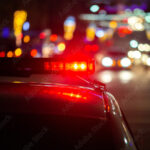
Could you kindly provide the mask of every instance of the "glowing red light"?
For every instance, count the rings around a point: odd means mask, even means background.
[[[120,26],[122,27],[119,27],[118,31],[118,35],[121,37],[125,37],[127,35],[132,34],[133,30],[132,32],[132,28],[131,30],[130,28],[125,26]]]
[[[91,45],[85,45],[84,49],[87,51],[91,51]]]
[[[39,34],[40,39],[44,39],[45,37],[45,33],[43,31],[41,34],[40,32],[40,36]]]
[[[70,100],[81,99],[86,100],[87,98],[87,97],[84,93],[84,95],[81,93],[77,91],[72,92],[66,89],[54,89],[51,91],[45,90],[44,93],[46,94],[50,94],[56,96],[61,96],[61,97],[66,99],[66,98]],[[75,99],[72,99],[73,98]]]
[[[94,52],[98,51],[99,47],[99,46],[95,44],[93,45],[85,45],[84,50],[88,52],[93,51]]]
[[[66,71],[81,72],[88,72],[86,71],[90,72],[94,72],[94,63],[92,62],[84,62],[80,61],[82,62],[65,62],[67,63],[63,62],[45,62],[44,66],[45,70],[50,71]]]
[[[50,37],[50,41],[54,42],[57,41],[58,37],[56,34],[52,34]]]
[[[126,33],[128,34],[132,34],[133,30],[128,27],[126,29]]]
[[[22,32],[19,36],[22,40],[23,37],[23,34]]]
[[[44,65],[44,69],[46,70],[50,70],[50,63],[49,62],[45,62]]]
[[[96,52],[97,50],[98,52],[99,46],[95,44],[96,45],[92,45],[92,51]]]
[[[52,62],[51,65],[51,70],[54,71],[63,71],[64,69],[64,64],[61,62]],[[48,67],[48,66],[47,65],[47,67]],[[49,67],[50,69],[50,66]]]
[[[3,51],[0,52],[0,57],[5,57],[5,52]]]
[[[37,50],[36,49],[32,49],[30,53],[31,56],[34,57],[37,55]]]

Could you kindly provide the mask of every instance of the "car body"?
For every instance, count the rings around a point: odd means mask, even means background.
[[[51,75],[46,77],[51,79],[54,82],[45,83],[27,82],[25,83],[21,82],[21,77],[19,81],[12,81],[15,80],[11,76],[12,82],[7,82],[1,81],[0,88],[0,147],[3,149],[21,149],[25,150],[30,149],[40,149],[44,150],[51,149],[84,149],[89,150],[104,149],[111,149],[136,150],[132,135],[122,114],[117,101],[105,88],[105,85],[99,82],[86,80],[81,77],[75,77],[63,76],[64,81],[57,83],[60,78],[55,76],[53,79]]]

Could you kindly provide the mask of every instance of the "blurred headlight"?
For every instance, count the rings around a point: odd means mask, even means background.
[[[120,62],[121,66],[125,68],[129,67],[130,65],[131,67],[131,60],[129,58],[125,57],[126,58],[122,58]]]
[[[146,61],[147,66],[150,66],[150,59],[149,57]]]
[[[113,65],[113,61],[110,57],[106,57],[102,59],[102,65],[105,67],[111,67]]]

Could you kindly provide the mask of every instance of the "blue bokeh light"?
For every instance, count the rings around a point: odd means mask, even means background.
[[[2,30],[2,37],[4,38],[8,38],[10,34],[10,29],[8,27],[4,27]]]
[[[25,22],[23,25],[23,29],[24,31],[28,31],[30,27],[30,23],[29,22]]]

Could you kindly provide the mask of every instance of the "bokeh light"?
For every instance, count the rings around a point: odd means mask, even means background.
[[[23,24],[23,29],[24,31],[28,31],[30,27],[30,23],[28,21]]]
[[[22,54],[22,49],[21,48],[17,48],[15,51],[15,55],[16,57],[20,57]]]
[[[50,37],[50,41],[54,42],[57,41],[58,37],[56,34],[52,34]]]
[[[60,52],[63,52],[64,51],[66,47],[65,43],[61,42],[63,43],[59,43],[57,47]]]
[[[146,61],[146,63],[149,67],[150,65],[150,59],[149,57]]]
[[[93,5],[90,7],[90,11],[94,13],[97,12],[99,12],[97,11],[101,8],[97,5]]]
[[[30,54],[32,57],[36,57],[37,53],[37,49],[32,49],[30,53]]]
[[[110,21],[109,26],[109,27],[113,29],[117,28],[118,25],[116,21]]]
[[[109,57],[104,57],[102,60],[102,65],[105,67],[111,67],[113,64],[113,60]]]
[[[130,42],[130,46],[133,48],[137,48],[138,46],[138,42],[135,40],[131,40]]]
[[[39,36],[40,39],[44,39],[46,36],[44,32],[41,32]]]
[[[71,16],[67,17],[67,18],[64,23],[64,36],[65,40],[71,40],[73,38],[74,32],[76,28],[76,23],[75,18],[76,17]]]
[[[24,36],[24,40],[23,38],[24,43],[26,43],[30,42],[30,37],[31,36],[28,35]]]
[[[10,34],[10,29],[8,27],[4,27],[2,30],[2,37],[4,38],[8,38]]]
[[[126,68],[127,67],[131,66],[131,60],[129,58],[125,57],[126,58],[121,59],[120,63],[122,67]]]
[[[4,51],[0,51],[0,57],[5,57],[5,52]]]
[[[7,54],[8,59],[9,58],[13,57],[13,52],[12,51],[8,51]]]
[[[119,73],[119,77],[122,83],[126,83],[130,82],[133,78],[133,73],[129,71],[124,71],[126,70],[122,71]]]
[[[96,35],[98,38],[103,37],[105,33],[103,29],[97,28],[96,31]]]

